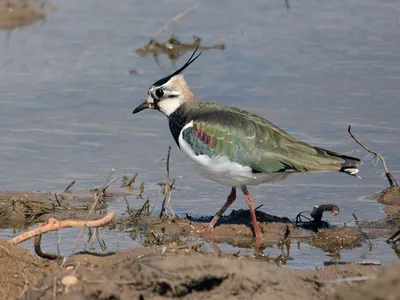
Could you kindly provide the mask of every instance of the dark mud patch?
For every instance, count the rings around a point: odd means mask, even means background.
[[[332,293],[333,289],[323,288],[316,284],[305,279],[310,278],[341,278],[349,276],[372,274],[376,273],[376,268],[351,265],[328,267],[318,271],[308,272],[285,269],[273,264],[250,257],[229,255],[216,256],[208,253],[203,253],[188,249],[179,250],[175,248],[151,247],[140,247],[132,250],[122,250],[113,255],[105,257],[98,257],[86,254],[76,255],[72,259],[58,275],[50,275],[45,278],[34,288],[29,288],[22,299],[53,299],[54,291],[58,299],[161,299],[174,298],[197,299],[324,299]],[[77,279],[77,284],[68,287],[62,284],[62,279],[69,274]]]

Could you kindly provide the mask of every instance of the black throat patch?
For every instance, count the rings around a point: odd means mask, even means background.
[[[183,105],[177,109],[171,114],[170,114],[168,118],[169,122],[169,127],[172,135],[175,141],[179,148],[180,148],[179,143],[179,136],[183,128],[186,124],[187,120],[187,118],[184,114],[184,105]]]

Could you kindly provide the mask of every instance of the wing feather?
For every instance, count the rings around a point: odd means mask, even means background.
[[[207,103],[207,105],[198,110],[192,116],[193,126],[186,129],[183,133],[183,138],[193,149],[197,155],[208,155],[212,157],[220,155],[225,155],[232,161],[251,168],[254,172],[263,173],[317,171],[339,171],[346,162],[346,157],[339,154],[306,144],[294,138],[270,122],[254,114],[234,108],[219,106],[221,105]],[[355,159],[351,164],[356,165],[359,160]]]

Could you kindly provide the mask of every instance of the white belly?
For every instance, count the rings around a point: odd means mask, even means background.
[[[181,151],[185,154],[193,164],[195,170],[203,176],[224,185],[239,187],[245,185],[258,185],[263,183],[279,181],[285,178],[289,173],[274,173],[270,174],[262,173],[253,173],[251,168],[230,161],[226,156],[222,155],[211,158],[205,155],[196,155],[189,145],[182,137],[181,133],[178,139]],[[184,127],[182,131],[189,127],[193,126],[192,122]]]

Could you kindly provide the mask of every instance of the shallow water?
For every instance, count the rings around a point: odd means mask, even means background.
[[[199,7],[170,27],[183,42],[191,42],[193,34],[202,37],[204,44],[216,44],[222,39],[227,43],[227,50],[206,52],[185,73],[187,81],[199,98],[247,109],[256,112],[302,140],[366,160],[360,172],[362,180],[339,174],[308,174],[294,175],[279,183],[250,188],[257,204],[264,204],[262,209],[271,214],[293,218],[298,212],[311,209],[314,204],[333,203],[341,207],[340,218],[328,217],[329,221],[340,224],[353,222],[353,212],[360,219],[376,220],[383,216],[382,206],[364,198],[384,189],[388,184],[381,176],[381,167],[376,171],[369,156],[353,142],[347,133],[347,126],[352,123],[355,134],[371,148],[382,152],[394,176],[400,179],[400,117],[400,50],[400,6],[398,1],[366,1],[324,2],[308,0],[292,3],[289,12],[281,1],[255,1],[245,4],[239,1],[201,2]],[[173,208],[177,213],[213,214],[220,208],[229,192],[228,188],[199,177],[188,165],[171,138],[165,117],[152,110],[133,116],[132,111],[144,98],[150,84],[167,74],[150,57],[140,58],[134,50],[147,42],[164,23],[188,7],[188,2],[165,0],[156,5],[149,2],[120,0],[117,5],[107,1],[51,1],[60,8],[45,21],[12,33],[7,43],[7,32],[0,32],[0,164],[3,175],[0,179],[0,189],[55,191],[63,190],[71,180],[76,180],[76,190],[102,185],[113,167],[117,176],[139,172],[138,180],[146,183],[146,194],[159,209],[157,182],[165,179],[165,159],[168,145],[172,145],[171,176],[183,176],[175,185],[182,190],[173,193]],[[135,243],[122,234],[110,232],[108,244],[112,248],[132,247]],[[126,210],[123,199],[110,203],[109,210],[121,213]],[[66,248],[76,236],[75,230],[64,234]],[[175,70],[166,57],[160,57],[161,64],[170,71]],[[382,258],[393,258],[391,249],[376,254]],[[300,267],[312,263],[299,253]],[[134,197],[129,199],[133,207],[141,206],[141,202]],[[245,208],[245,203],[239,199],[232,208]],[[187,59],[187,55],[177,60],[177,67]],[[136,69],[138,74],[130,76],[129,69]],[[6,231],[2,236],[9,236],[12,232]],[[54,245],[54,237],[47,242]]]

